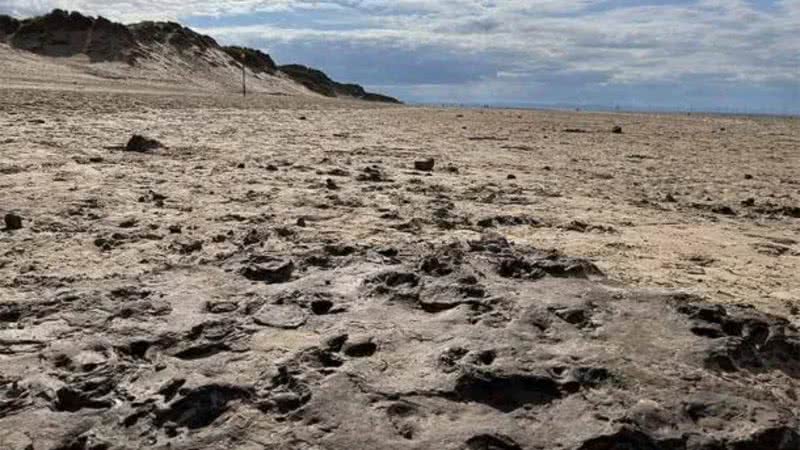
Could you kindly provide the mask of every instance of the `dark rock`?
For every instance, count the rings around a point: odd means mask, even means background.
[[[22,217],[15,213],[10,212],[5,214],[4,218],[5,228],[8,230],[20,230],[23,226],[23,221]]]
[[[329,300],[323,299],[320,299],[312,301],[311,306],[312,312],[316,315],[324,315],[329,313],[333,307],[333,302]]]
[[[264,282],[268,284],[284,283],[290,281],[294,268],[294,263],[290,260],[277,260],[269,263],[249,265],[241,269],[240,273],[246,278],[250,280]]]
[[[117,225],[121,228],[131,228],[135,227],[138,223],[137,219],[133,218],[129,219],[127,219],[121,222]]]
[[[125,151],[132,152],[146,152],[164,147],[158,140],[147,138],[143,136],[135,134],[130,138],[125,147]]]
[[[360,174],[355,178],[359,181],[370,182],[386,182],[390,181],[390,180],[379,166],[369,166],[364,168]]]
[[[712,206],[711,211],[717,214],[731,216],[735,216],[737,215],[735,211],[730,207],[725,205],[720,205],[716,206]]]
[[[614,126],[612,129],[612,133],[617,134],[622,134],[623,132],[622,127],[620,126]]]
[[[510,175],[507,175],[507,179],[510,180],[515,180],[517,178],[516,175],[512,174],[508,174]]]
[[[499,226],[509,226],[532,225],[540,225],[541,221],[535,218],[522,216],[500,215],[502,216],[497,216],[480,219],[477,223],[477,225],[483,228],[489,228]]]
[[[359,339],[351,340],[345,343],[342,349],[344,354],[350,357],[360,358],[372,356],[377,350],[378,346],[373,342],[371,338],[361,338]]]
[[[434,170],[435,160],[432,158],[427,158],[429,159],[415,161],[414,166],[415,170],[429,172]]]
[[[523,450],[522,447],[509,437],[501,434],[481,434],[468,439],[463,450]]]
[[[323,343],[328,350],[335,352],[341,351],[344,345],[347,341],[349,337],[347,334],[339,334],[337,335],[331,336],[325,339]]]
[[[180,242],[176,243],[176,248],[179,253],[186,255],[194,253],[202,250],[203,246],[203,241],[199,240],[192,240],[190,241]]]
[[[238,309],[238,305],[236,302],[228,301],[209,301],[206,305],[206,310],[211,313],[218,314],[234,312]]]

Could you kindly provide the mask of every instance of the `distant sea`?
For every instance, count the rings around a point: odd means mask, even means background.
[[[606,112],[653,113],[680,114],[707,114],[720,115],[743,116],[800,117],[800,112],[778,112],[763,110],[750,110],[739,108],[728,108],[724,107],[714,108],[689,108],[654,106],[626,105],[577,104],[517,103],[512,102],[506,103],[444,103],[410,102],[409,105],[451,108],[482,109],[512,109],[535,110],[570,111]]]

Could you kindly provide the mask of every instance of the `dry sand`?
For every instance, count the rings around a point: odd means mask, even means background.
[[[23,220],[23,229],[0,231],[0,448],[41,449],[160,448],[335,448],[796,449],[800,337],[792,326],[800,323],[800,198],[800,121],[786,118],[441,109],[379,105],[298,95],[215,96],[94,79],[74,89],[39,81],[24,88],[20,77],[0,77],[0,213],[15,211]],[[159,139],[166,147],[143,154],[121,150],[133,132]],[[414,171],[414,161],[435,158],[433,172]],[[710,304],[755,305],[720,312]],[[609,278],[599,283],[591,261]]]
[[[4,90],[0,112],[4,210],[17,210],[28,220],[26,228],[46,231],[79,226],[83,238],[107,231],[129,216],[144,224],[197,226],[193,236],[204,240],[230,228],[212,220],[228,212],[253,217],[270,214],[278,224],[290,225],[299,217],[312,217],[314,234],[359,242],[436,241],[479,233],[478,220],[498,214],[535,218],[542,224],[498,228],[514,240],[593,259],[610,277],[634,285],[689,289],[717,303],[750,303],[766,310],[785,314],[800,306],[800,221],[777,211],[782,207],[800,207],[800,120],[785,118],[730,117],[382,107],[360,102],[330,101],[309,97],[235,97],[49,92],[37,90]],[[106,254],[85,254],[91,243],[47,233],[30,240],[25,252],[32,261],[51,266],[49,276],[108,274],[127,268],[111,264]],[[133,132],[161,139],[170,149],[150,155],[126,154],[109,148],[124,144]],[[395,182],[380,190],[351,182],[363,167],[378,163]],[[152,210],[132,201],[152,189],[169,197],[180,210]],[[66,212],[87,201],[100,202],[96,220],[78,223]],[[129,249],[156,264],[168,256],[133,242]],[[412,171],[414,159],[436,158],[436,171],[430,176]],[[3,265],[8,280],[14,279],[23,261],[14,257]],[[452,227],[438,226],[435,212],[443,208],[454,217]],[[413,233],[397,230],[395,224],[419,220]],[[341,190],[325,191],[325,178],[336,179]],[[718,214],[711,209],[728,205],[737,215]],[[344,178],[325,174],[335,167],[349,172]],[[614,124],[622,126],[624,134],[609,133]],[[264,170],[270,163],[279,167],[277,173]],[[582,129],[587,133],[568,133],[564,129]],[[752,197],[756,206],[741,205]]]

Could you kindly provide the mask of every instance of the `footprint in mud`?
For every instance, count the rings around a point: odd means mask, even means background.
[[[509,437],[501,434],[480,434],[468,439],[462,450],[522,450],[522,447]]]
[[[237,401],[250,399],[253,395],[252,390],[240,386],[220,384],[211,384],[190,389],[184,389],[179,398],[165,409],[156,413],[155,426],[168,428],[183,427],[193,430],[210,426],[214,421],[228,411],[233,403]]]
[[[711,339],[704,361],[708,367],[726,372],[734,372],[740,370],[761,371],[776,369],[793,378],[800,378],[800,332],[785,319],[758,312],[754,310],[732,306],[726,307],[704,303],[683,303],[676,306],[677,311],[690,319],[690,331],[696,335]]]

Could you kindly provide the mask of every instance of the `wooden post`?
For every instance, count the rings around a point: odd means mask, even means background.
[[[243,97],[246,97],[246,76],[245,55],[243,51],[241,54],[242,76],[242,89]]]

